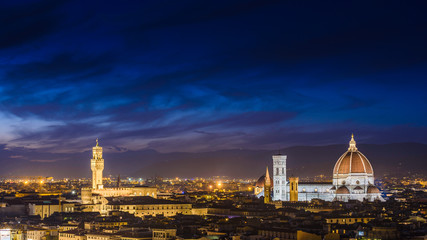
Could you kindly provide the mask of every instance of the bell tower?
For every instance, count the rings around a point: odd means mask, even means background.
[[[289,187],[290,197],[289,201],[294,202],[298,201],[298,184],[299,178],[297,177],[290,177],[289,180]]]
[[[100,147],[98,143],[98,139],[96,139],[96,145],[93,149],[93,157],[91,160],[92,180],[92,188],[95,189],[102,189],[103,187],[103,176],[104,164],[104,160],[102,157],[102,147]]]
[[[286,162],[287,156],[285,155],[278,154],[272,156],[273,160],[273,200],[276,201],[286,201],[287,192],[286,185],[287,187],[286,174]]]
[[[267,204],[271,202],[271,181],[268,169],[268,167],[267,166],[266,171],[264,185],[264,203]]]

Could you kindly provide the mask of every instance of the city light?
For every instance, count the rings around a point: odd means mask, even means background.
[[[214,240],[427,239],[427,165],[425,161],[427,149],[427,67],[427,30],[426,1],[404,1],[397,3],[341,1],[337,3],[314,1],[308,4],[301,1],[191,1],[84,1],[3,1],[0,8],[3,21],[0,42],[1,151],[0,158],[0,240]]]

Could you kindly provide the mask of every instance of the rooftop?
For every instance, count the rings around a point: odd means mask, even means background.
[[[120,198],[114,197],[107,197],[106,199],[108,200],[108,204],[113,205],[145,205],[166,204],[189,204],[175,201],[161,199],[157,199],[147,196],[136,196],[134,197],[118,197]]]

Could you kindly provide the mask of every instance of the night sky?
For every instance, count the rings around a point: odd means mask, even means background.
[[[346,144],[353,132],[359,143],[427,142],[427,1],[311,1],[66,1],[50,0],[46,1],[2,1],[0,8],[0,142],[6,159],[21,159],[20,150],[42,153],[70,153],[88,151],[97,139],[109,152],[124,152],[130,150],[152,149],[162,152],[195,152],[225,149],[275,149],[300,145]],[[42,157],[41,162],[57,161]]]

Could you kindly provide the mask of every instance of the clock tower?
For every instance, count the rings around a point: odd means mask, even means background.
[[[92,188],[95,189],[102,189],[103,187],[103,176],[104,164],[104,160],[102,156],[102,147],[100,147],[98,143],[98,139],[96,139],[96,145],[93,149],[93,157],[91,160],[92,180]]]

